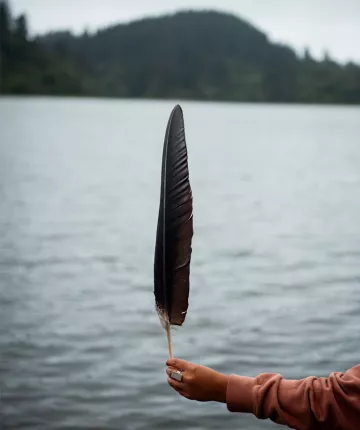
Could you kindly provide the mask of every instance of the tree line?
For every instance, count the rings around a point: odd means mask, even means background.
[[[154,18],[149,18],[104,28],[93,33],[86,32],[77,36],[68,31],[54,32],[29,39],[25,15],[13,18],[7,1],[0,0],[1,92],[7,94],[43,94],[138,98],[167,98],[258,102],[342,103],[351,104],[360,103],[360,66],[354,63],[340,64],[326,54],[322,60],[315,60],[307,49],[300,57],[291,47],[271,42],[266,35],[247,22],[229,14],[210,11],[190,11]]]

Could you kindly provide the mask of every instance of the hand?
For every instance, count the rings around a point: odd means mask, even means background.
[[[214,401],[226,403],[226,391],[229,377],[214,370],[206,367],[190,363],[186,361],[178,359],[170,359],[166,361],[167,367],[166,371],[168,375],[168,382],[170,386],[176,390],[179,394],[188,399],[200,401]],[[183,376],[181,382],[177,381],[170,377],[171,371],[181,371]]]

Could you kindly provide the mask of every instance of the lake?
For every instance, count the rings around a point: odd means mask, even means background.
[[[0,369],[1,421],[4,429],[96,429],[145,430],[269,429],[278,427],[248,415],[230,414],[224,405],[191,402],[178,396],[166,383],[167,341],[154,308],[153,283],[153,261],[160,188],[161,156],[166,124],[174,102],[40,98],[1,98],[0,103]],[[360,107],[194,103],[183,102],[189,157],[190,176],[194,198],[194,232],[189,313],[184,325],[173,334],[174,356],[212,367],[222,372],[254,376],[263,372],[279,372],[285,377],[327,376],[331,371],[344,371],[360,362]]]

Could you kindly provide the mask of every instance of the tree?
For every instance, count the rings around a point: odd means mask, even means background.
[[[1,0],[0,3],[0,43],[2,48],[7,42],[8,42],[10,33],[11,25],[11,20],[9,7],[7,1],[3,0]]]
[[[331,59],[329,51],[326,49],[325,48],[323,55],[323,61],[328,63],[332,62],[332,59]]]
[[[360,67],[356,64],[345,66],[337,63],[327,55],[324,61],[316,61],[306,47],[303,56],[298,56],[290,47],[271,42],[266,35],[245,21],[230,14],[214,12],[185,12],[110,26],[93,33],[86,31],[77,37],[68,31],[54,32],[32,39],[28,37],[26,17],[22,15],[13,21],[6,1],[0,0],[1,39],[2,91],[17,94],[93,95],[114,97],[181,98],[215,100],[284,102],[325,103],[360,103]]]
[[[307,61],[313,61],[313,59],[311,55],[310,49],[307,46],[304,50],[304,60]]]
[[[16,19],[15,24],[15,33],[20,40],[23,41],[27,41],[28,35],[28,28],[27,23],[26,16],[22,14]]]
[[[11,18],[8,3],[4,0],[0,1],[0,2],[0,93],[4,92],[3,91],[3,84],[7,71],[8,60],[7,60],[10,42],[11,28]]]

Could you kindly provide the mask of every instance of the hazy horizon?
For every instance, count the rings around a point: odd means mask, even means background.
[[[267,3],[260,4],[249,0],[224,0],[220,8],[215,0],[173,0],[170,7],[165,0],[154,0],[151,4],[143,0],[134,0],[129,4],[125,5],[115,0],[103,0],[100,6],[98,0],[52,0],[50,8],[48,0],[10,0],[10,5],[15,14],[26,13],[31,34],[39,34],[47,32],[67,29],[75,33],[80,33],[87,29],[92,32],[104,27],[152,16],[157,16],[186,9],[197,10],[209,9],[232,13],[240,18],[250,22],[254,26],[268,35],[271,40],[289,45],[299,53],[303,52],[304,48],[308,47],[315,58],[323,58],[325,50],[329,52],[332,58],[341,62],[352,61],[360,63],[360,52],[355,41],[360,39],[360,27],[357,22],[360,15],[360,3],[356,0],[345,0],[341,4],[333,0],[319,0],[313,5],[310,0],[300,2],[285,0],[274,0],[271,5]]]

